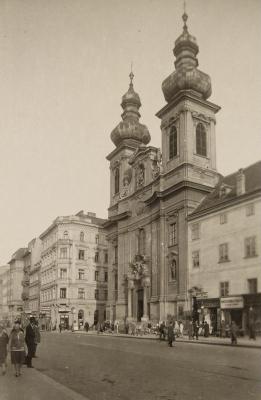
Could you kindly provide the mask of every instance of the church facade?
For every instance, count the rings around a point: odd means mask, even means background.
[[[106,225],[109,250],[107,319],[130,321],[155,321],[164,320],[170,315],[182,320],[191,308],[187,284],[188,225],[187,217],[214,188],[220,179],[216,166],[215,115],[221,108],[208,100],[211,94],[211,81],[209,76],[198,69],[197,54],[199,50],[196,39],[188,32],[186,13],[183,17],[184,24],[182,34],[177,38],[173,52],[175,57],[175,69],[161,84],[166,103],[156,115],[161,120],[161,129],[162,145],[161,150],[150,145],[150,136],[148,128],[139,122],[141,101],[133,86],[133,73],[130,74],[130,84],[127,92],[122,98],[122,120],[112,132],[111,137],[115,147],[107,157],[110,164],[110,203]]]

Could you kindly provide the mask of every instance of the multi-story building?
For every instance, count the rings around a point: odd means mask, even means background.
[[[23,303],[23,313],[25,318],[27,316],[25,315],[30,315],[29,298],[29,276],[31,265],[31,252],[29,247],[28,247],[23,256],[23,264],[24,262],[23,269],[23,278],[21,284],[22,282],[22,295],[21,295]]]
[[[38,238],[34,238],[28,245],[29,250],[30,248],[31,262],[29,274],[29,305],[30,313],[38,318],[39,318],[40,314],[40,271],[41,263],[42,241]]]
[[[222,319],[228,326],[233,319],[243,331],[247,331],[250,323],[255,321],[257,330],[261,332],[261,272],[260,268],[261,262],[261,161],[221,179],[214,191],[203,201],[189,217],[189,245],[188,249],[189,271],[189,289],[191,297],[191,305],[195,312],[199,311],[199,318],[207,319],[214,331],[219,331]]]
[[[8,296],[7,300],[9,317],[10,322],[13,323],[14,319],[19,316],[20,317],[23,310],[23,305],[22,294],[23,288],[22,283],[24,276],[24,256],[28,250],[27,248],[20,248],[13,254],[11,259],[8,264],[10,265],[10,275],[8,291]]]
[[[187,15],[183,14],[184,25],[182,33],[175,42],[174,53],[176,58],[175,69],[162,85],[164,96],[167,103],[157,114],[161,121],[162,153],[157,148],[147,145],[150,141],[150,134],[146,126],[139,122],[141,101],[133,86],[133,73],[129,74],[131,81],[127,93],[123,96],[121,105],[123,109],[122,120],[112,132],[111,137],[115,147],[107,157],[110,163],[111,178],[110,189],[109,221],[105,224],[108,231],[109,253],[109,289],[108,314],[110,319],[127,320],[165,320],[169,314],[182,319],[187,306],[187,267],[188,239],[187,216],[217,184],[219,177],[216,167],[215,115],[221,108],[208,100],[211,94],[211,80],[209,76],[198,69],[197,54],[199,50],[195,37],[190,34],[186,25]]]
[[[61,323],[66,329],[74,325],[81,327],[87,321],[91,324],[104,320],[105,316],[107,296],[107,284],[108,276],[107,267],[108,259],[107,246],[103,224],[105,220],[96,217],[95,213],[84,214],[82,210],[76,215],[56,218],[50,227],[40,235],[43,245],[41,257],[41,275],[40,308],[41,318],[52,330]]]
[[[8,306],[7,301],[9,284],[10,276],[10,266],[8,265],[4,265],[0,267],[0,321],[8,321]]]

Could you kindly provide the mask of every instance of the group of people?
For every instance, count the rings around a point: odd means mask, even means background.
[[[6,330],[2,324],[0,324],[0,363],[2,370],[2,375],[6,375],[7,359],[8,349],[10,352],[11,358],[11,362],[14,366],[15,372],[15,376],[18,377],[21,375],[21,369],[23,364],[26,364],[28,368],[33,368],[32,363],[32,358],[36,357],[36,350],[37,346],[40,342],[40,332],[37,321],[34,317],[30,317],[29,322],[25,328],[25,330],[22,328],[20,320],[16,320],[12,329],[9,336]]]

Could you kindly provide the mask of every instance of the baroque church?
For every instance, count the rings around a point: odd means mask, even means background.
[[[110,204],[108,210],[108,220],[105,225],[109,247],[109,263],[107,319],[125,321],[154,321],[165,320],[169,314],[181,320],[191,308],[187,285],[188,263],[187,257],[188,235],[187,217],[213,189],[218,183],[220,176],[216,169],[215,115],[221,108],[208,100],[211,95],[211,78],[199,69],[197,56],[199,49],[196,38],[189,33],[187,25],[188,16],[185,12],[182,17],[184,24],[182,34],[177,38],[173,51],[175,58],[175,70],[162,82],[162,89],[166,103],[156,114],[160,121],[162,144],[161,150],[150,145],[150,134],[148,128],[139,122],[141,102],[139,96],[134,89],[132,72],[128,91],[122,98],[122,120],[111,133],[111,139],[115,147],[107,157],[110,164]]]

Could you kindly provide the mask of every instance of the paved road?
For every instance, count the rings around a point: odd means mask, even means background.
[[[37,370],[69,388],[85,396],[91,400],[131,400],[221,400],[261,400],[261,350],[185,343],[178,343],[172,348],[168,348],[166,343],[146,340],[119,338],[99,335],[95,336],[73,333],[47,333],[42,335],[42,341],[38,351],[39,358],[34,360],[34,364]]]

